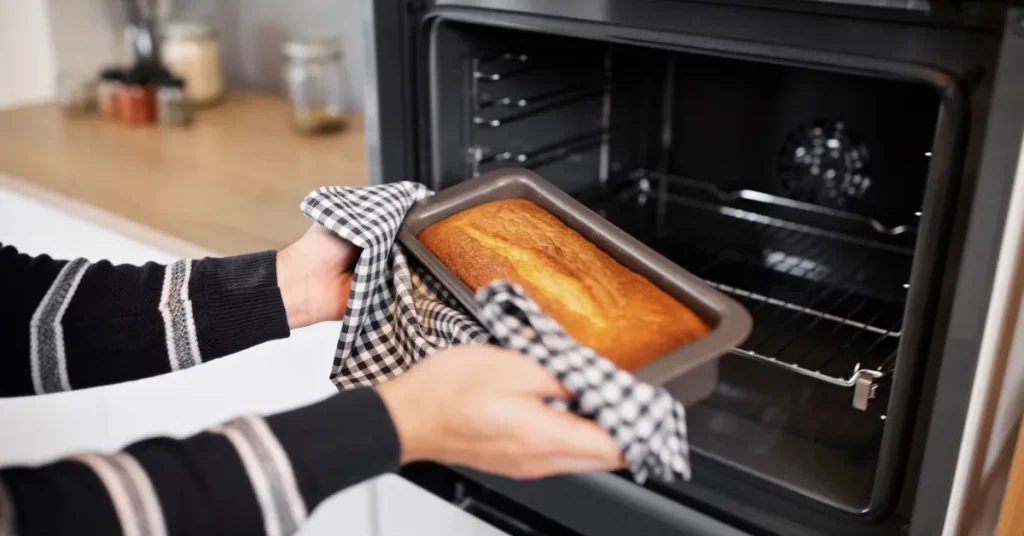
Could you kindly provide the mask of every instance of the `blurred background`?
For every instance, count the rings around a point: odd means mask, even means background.
[[[317,34],[338,36],[345,54],[344,85],[350,89],[343,98],[344,105],[359,112],[362,104],[363,56],[361,33],[362,1],[300,0],[285,2],[270,0],[155,0],[154,5],[158,27],[175,16],[203,17],[216,29],[223,59],[224,78],[229,86],[284,93],[281,71],[285,61],[280,48],[291,35]],[[130,49],[125,46],[125,0],[1,0],[0,17],[4,31],[0,38],[0,64],[5,66],[0,75],[0,108],[56,99],[58,74],[62,72],[97,72],[111,65],[131,63]]]

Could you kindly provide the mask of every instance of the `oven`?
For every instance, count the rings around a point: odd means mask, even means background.
[[[1002,292],[994,284],[1024,125],[1024,12],[996,2],[671,0],[377,0],[369,11],[367,126],[371,182],[418,181],[438,190],[496,168],[528,167],[748,308],[755,322],[749,339],[720,360],[717,389],[686,409],[695,465],[690,483],[637,485],[618,474],[596,474],[524,482],[431,463],[405,467],[401,475],[512,534],[804,534],[808,535],[941,534],[956,487],[955,479],[992,297]]]

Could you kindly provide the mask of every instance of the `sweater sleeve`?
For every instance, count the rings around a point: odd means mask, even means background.
[[[264,418],[247,415],[180,441],[166,438],[151,439],[134,444],[115,454],[79,454],[49,465],[33,468],[22,467],[0,470],[0,536],[19,534],[81,534],[85,526],[90,534],[117,535],[176,535],[267,534],[286,536],[293,533],[318,504],[337,491],[398,467],[400,452],[398,437],[385,405],[373,389],[361,388],[340,393],[315,404]]]
[[[286,314],[277,281],[275,252],[270,251],[234,257],[181,260],[166,266],[150,262],[142,266],[114,265],[106,261],[91,263],[82,258],[69,261],[25,255],[8,246],[0,248],[0,373],[0,396],[17,396],[79,389],[148,377],[193,366],[289,334]]]

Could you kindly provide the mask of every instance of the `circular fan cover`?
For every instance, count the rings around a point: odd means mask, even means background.
[[[789,133],[779,153],[777,167],[782,187],[788,197],[800,200],[838,208],[848,208],[854,201],[862,199],[871,187],[872,179],[869,174],[870,155],[866,146],[857,140],[855,135],[848,130],[842,121],[831,121],[820,120],[801,125]]]

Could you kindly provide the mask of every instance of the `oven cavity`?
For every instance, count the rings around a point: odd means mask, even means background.
[[[443,22],[435,29],[432,53],[432,146],[433,186],[439,189],[503,166],[533,169],[623,229],[746,306],[755,320],[750,339],[720,361],[718,387],[708,398],[688,409],[693,449],[709,459],[841,509],[858,513],[871,503],[894,370],[910,334],[904,328],[915,253],[940,99],[935,89],[920,83],[773,63],[703,55]]]

